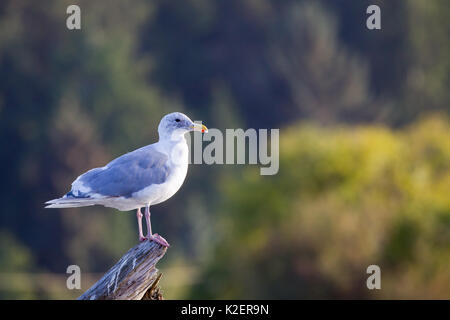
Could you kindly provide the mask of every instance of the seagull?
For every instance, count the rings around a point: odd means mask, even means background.
[[[139,241],[150,240],[169,248],[168,242],[160,235],[152,233],[150,215],[150,206],[164,202],[173,196],[181,187],[186,177],[188,166],[188,146],[184,137],[185,133],[192,131],[208,132],[206,126],[194,122],[184,114],[179,112],[174,112],[163,117],[158,127],[159,141],[125,154],[113,160],[106,165],[102,167],[92,169],[79,176],[72,184],[71,190],[61,198],[51,200],[46,202],[46,208],[63,208],[82,207],[96,205],[101,205],[124,211],[136,210],[139,233]],[[141,208],[145,207],[145,216],[147,228],[147,236],[143,236]]]

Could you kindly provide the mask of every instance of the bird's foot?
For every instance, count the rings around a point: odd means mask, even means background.
[[[170,247],[169,243],[162,237],[156,233],[155,234],[149,235],[146,237],[149,241],[153,241],[165,247]]]
[[[147,237],[143,236],[139,236],[139,241],[142,242],[148,239]]]

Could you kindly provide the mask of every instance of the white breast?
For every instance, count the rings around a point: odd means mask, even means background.
[[[168,164],[171,168],[170,173],[166,181],[161,184],[154,184],[132,195],[133,197],[140,202],[142,201],[143,206],[148,204],[152,205],[160,203],[172,197],[181,187],[186,177],[188,166],[188,147],[184,138],[176,143],[165,143],[158,144],[157,149],[168,156]]]

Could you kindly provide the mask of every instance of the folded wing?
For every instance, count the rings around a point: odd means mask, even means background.
[[[170,173],[167,155],[158,151],[151,145],[126,154],[112,161],[104,167],[92,169],[80,176],[73,182],[71,191],[61,198],[49,201],[46,204],[53,208],[60,207],[73,207],[95,205],[95,199],[102,199],[112,197],[119,197],[130,198],[135,193],[153,184],[160,184],[165,182]]]

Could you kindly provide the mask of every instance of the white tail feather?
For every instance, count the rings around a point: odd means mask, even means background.
[[[81,207],[90,206],[98,204],[98,199],[80,198],[68,198],[64,197],[62,198],[51,200],[46,202],[47,206],[44,207],[46,208],[62,208]]]

